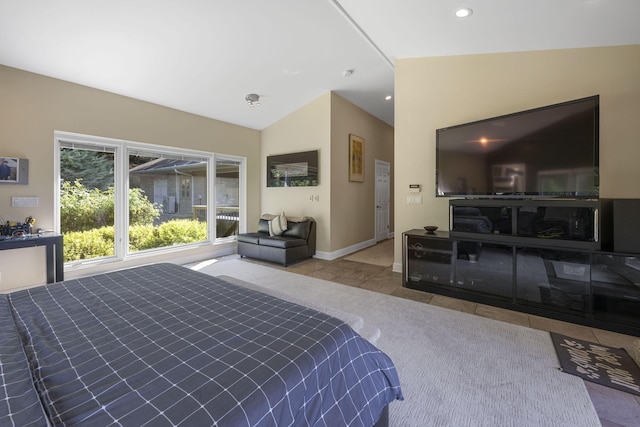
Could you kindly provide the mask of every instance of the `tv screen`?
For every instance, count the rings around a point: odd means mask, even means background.
[[[553,197],[598,198],[599,134],[599,95],[590,97],[436,130],[436,196],[493,197]]]

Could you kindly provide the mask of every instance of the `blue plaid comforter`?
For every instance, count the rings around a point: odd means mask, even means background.
[[[0,394],[0,425],[174,426],[372,426],[387,404],[402,397],[397,373],[391,360],[342,321],[317,311],[172,264],[155,264],[63,282],[9,294],[0,299]]]

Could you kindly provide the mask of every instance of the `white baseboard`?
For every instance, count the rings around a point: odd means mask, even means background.
[[[358,251],[374,245],[378,243],[374,238],[354,245],[331,252],[317,251],[314,257],[319,259],[331,261]],[[395,233],[389,233],[389,238],[393,238]],[[401,263],[400,265],[400,272],[401,270]]]
[[[392,266],[392,270],[393,272],[402,273],[402,263],[396,263],[394,262]]]
[[[356,252],[360,250],[374,245],[377,243],[374,238],[367,241],[331,252],[317,251],[314,257],[319,259],[331,261],[350,254]]]

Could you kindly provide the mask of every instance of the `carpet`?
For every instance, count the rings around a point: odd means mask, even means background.
[[[381,266],[392,266],[394,261],[394,239],[387,239],[367,248],[356,252],[344,258],[345,260],[358,262]]]
[[[210,263],[192,267],[210,275],[231,277],[303,302],[328,307],[360,317],[369,330],[379,330],[376,346],[389,355],[396,365],[406,400],[390,404],[390,426],[439,426],[600,426],[598,416],[588,395],[584,381],[560,371],[557,357],[548,333],[418,302],[313,278],[258,264],[232,256]]]
[[[282,299],[314,309],[339,319],[346,323],[361,336],[370,342],[375,345],[380,335],[380,330],[372,325],[366,325],[363,318],[355,314],[346,312],[311,301],[305,301],[288,294],[283,293],[276,290],[266,288],[229,276],[219,274],[219,278],[231,283],[248,288]]]
[[[606,346],[581,340],[555,333],[550,334],[563,371],[582,378],[586,380],[640,396],[640,368],[625,350]]]

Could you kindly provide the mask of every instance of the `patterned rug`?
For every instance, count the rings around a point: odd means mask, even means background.
[[[552,332],[551,336],[563,371],[580,377],[586,380],[640,396],[640,368],[625,350],[610,347],[577,339]]]

